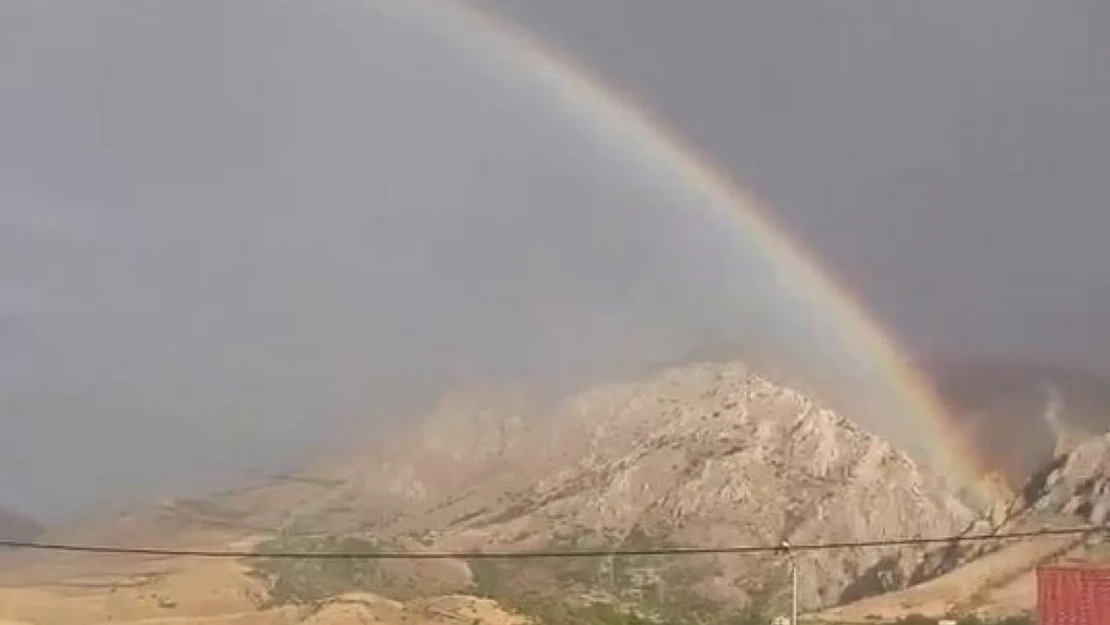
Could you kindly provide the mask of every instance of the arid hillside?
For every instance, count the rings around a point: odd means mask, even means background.
[[[877,614],[888,620],[915,613],[938,617],[948,613],[971,612],[989,616],[1002,616],[1026,613],[1035,607],[1035,567],[1049,563],[1074,562],[1110,565],[1110,546],[1105,530],[1088,534],[1053,536],[1011,541],[964,543],[928,551],[915,575],[913,586],[905,590],[871,598],[827,612],[825,616],[831,620],[861,622]],[[1084,527],[1105,528],[1110,517],[1110,437],[1110,433],[1086,438],[1061,451],[1061,455],[1041,467],[1013,501],[967,528],[969,533],[1016,532]]]
[[[124,516],[50,530],[48,540],[254,551],[443,552],[666,548],[819,543],[943,535],[1104,521],[1109,506],[1100,483],[1108,479],[1105,438],[1089,439],[1040,472],[1016,500],[997,502],[991,510],[971,508],[903,453],[807,395],[764,379],[737,362],[672,367],[635,381],[593,388],[551,403],[516,387],[454,392],[413,426],[380,445],[314,459],[301,471],[199,498],[174,500]],[[10,554],[0,580],[0,614],[23,623],[325,623],[516,622],[521,619],[579,625],[625,619],[628,614],[650,621],[706,623],[785,612],[788,604],[788,561],[781,553],[485,560],[462,556],[437,560],[349,560],[148,558],[62,554]],[[1073,538],[948,548],[873,547],[796,553],[801,609],[836,621],[960,610],[1000,613],[1003,604],[1025,610],[1030,567],[1081,547]]]

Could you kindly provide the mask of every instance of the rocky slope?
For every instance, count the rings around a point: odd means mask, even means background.
[[[393,547],[460,550],[481,549],[596,548],[677,545],[725,545],[850,540],[890,536],[945,534],[966,528],[976,514],[923,473],[902,453],[806,397],[757,377],[735,363],[674,368],[641,382],[608,386],[578,394],[535,415],[522,412],[541,409],[521,399],[477,402],[457,398],[429,417],[402,450],[363,454],[359,471],[349,472],[332,493],[317,496],[331,505],[302,506],[295,527],[366,536]],[[408,567],[401,578],[438,578],[437,591],[486,592],[511,603],[541,593],[572,598],[602,598],[650,610],[679,605],[714,611],[756,600],[784,602],[786,560],[775,556],[702,556],[683,559],[634,558],[502,563],[470,562],[428,573],[430,566]],[[801,606],[814,608],[897,587],[911,578],[912,559],[905,562],[907,571],[861,587],[856,581],[879,562],[898,555],[897,550],[868,550],[799,555]],[[381,501],[386,496],[400,512],[368,529],[356,502]]]
[[[960,532],[978,516],[900,452],[804,395],[766,381],[734,363],[675,367],[637,382],[595,388],[552,404],[515,389],[455,394],[416,426],[382,446],[315,461],[305,471],[203,499],[170,501],[159,508],[79,534],[83,540],[110,539],[114,542],[225,544],[235,541],[250,548],[332,548],[438,550],[648,547],[671,545],[723,546],[853,540]],[[222,608],[227,614],[283,609],[284,604],[331,605],[332,597],[368,592],[415,605],[462,593],[488,596],[531,613],[600,601],[651,613],[674,615],[719,614],[756,601],[770,610],[785,609],[787,562],[781,555],[769,554],[670,558],[649,557],[553,560],[397,562],[328,565],[254,560],[238,574],[239,599]],[[916,579],[929,553],[873,548],[798,554],[801,606],[814,609],[901,587]],[[169,606],[128,612],[117,582],[104,585],[99,599],[81,598],[117,620],[182,615],[192,593],[205,594],[203,576],[196,576],[200,591],[179,583]],[[46,566],[40,579],[97,578],[96,567],[120,566],[100,559]],[[348,602],[333,609],[340,612],[366,609]],[[142,579],[179,579],[163,573]],[[205,619],[218,614],[206,603]],[[31,580],[23,572],[5,579]]]
[[[938,616],[951,612],[977,612],[984,615],[1006,615],[1028,611],[1034,608],[1035,567],[1064,560],[1110,565],[1110,546],[1103,531],[1090,534],[1051,536],[1003,542],[976,542],[929,550],[921,555],[920,564],[913,573],[912,587],[904,591],[871,598],[827,612],[827,617],[839,621],[863,621],[871,614],[892,617],[913,613]],[[966,533],[1019,532],[1050,528],[1106,527],[1110,516],[1110,432],[1080,441],[1065,449],[1033,476],[1014,500],[968,527]]]

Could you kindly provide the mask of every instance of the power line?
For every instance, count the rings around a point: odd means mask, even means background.
[[[956,535],[929,538],[919,537],[786,545],[757,545],[722,547],[671,547],[636,549],[619,549],[508,551],[436,551],[422,552],[400,551],[389,552],[357,551],[338,552],[318,551],[263,551],[203,550],[90,545],[26,541],[0,540],[0,547],[5,548],[60,552],[117,555],[173,556],[204,558],[220,558],[362,560],[435,560],[458,559],[531,559],[646,556],[739,555],[810,551],[837,550],[874,547],[917,546],[1010,540],[1051,536],[1078,535],[1107,531],[1105,526],[1089,526],[1074,528],[1033,530],[1020,532]]]

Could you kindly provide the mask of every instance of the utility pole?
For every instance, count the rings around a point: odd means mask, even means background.
[[[788,555],[790,563],[792,586],[791,611],[791,625],[798,625],[797,612],[798,586],[797,581],[797,569],[795,561],[792,555]]]
[[[791,602],[790,625],[798,625],[797,612],[798,585],[797,582],[797,567],[790,546],[789,542],[784,540],[780,546],[788,561],[791,579]]]

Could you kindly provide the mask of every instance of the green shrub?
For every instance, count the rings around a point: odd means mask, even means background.
[[[1036,620],[1030,615],[1009,616],[998,619],[986,619],[974,614],[958,615],[954,614],[947,617],[956,621],[958,625],[1036,625]],[[936,625],[939,620],[918,614],[913,614],[901,618],[894,621],[894,625]]]
[[[1016,615],[1002,618],[989,623],[989,625],[1036,625],[1037,622],[1035,617],[1030,614],[1024,614],[1022,615]]]
[[[380,560],[359,558],[312,559],[260,557],[252,560],[252,574],[265,582],[268,593],[267,606],[312,603],[346,592],[359,591],[379,591],[389,582]],[[269,552],[305,552],[370,553],[379,551],[379,546],[375,541],[354,537],[282,537],[278,536],[259,545],[255,552],[262,554]]]
[[[763,606],[757,602],[753,602],[737,612],[735,616],[730,620],[733,625],[770,625],[771,619],[767,614]]]

